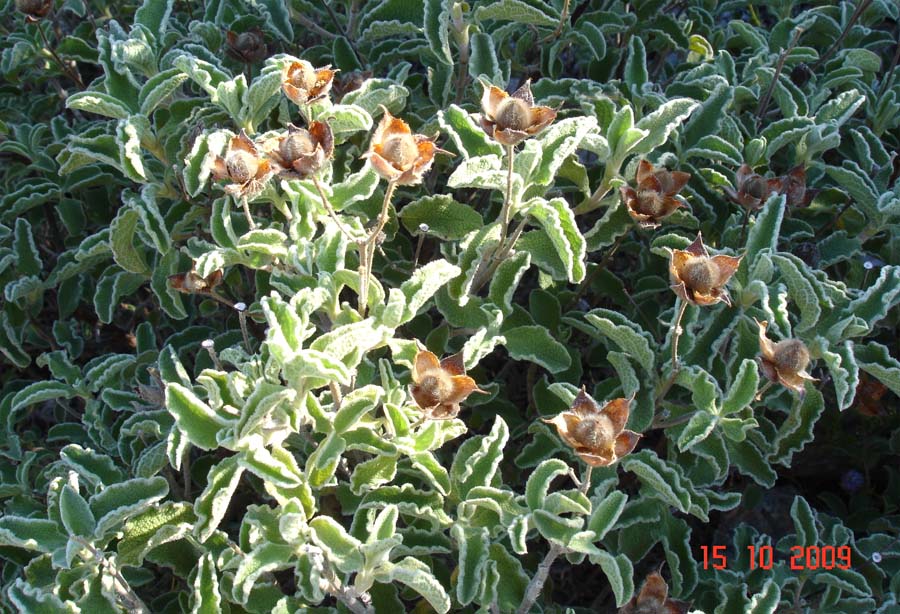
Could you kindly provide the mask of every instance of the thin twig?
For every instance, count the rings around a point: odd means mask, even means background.
[[[756,114],[756,123],[758,127],[763,115],[782,72],[787,55],[791,52],[796,45],[803,30],[802,28],[797,28],[789,44],[780,54],[773,77],[765,94],[759,103]]]
[[[358,311],[365,318],[368,306],[369,279],[371,274],[377,240],[387,222],[390,202],[396,188],[396,182],[390,180],[386,189],[381,211],[375,225],[366,240],[358,241],[360,252],[360,289]]]
[[[37,29],[41,38],[44,43],[45,47],[60,68],[68,77],[74,81],[80,90],[84,90],[85,86],[77,72],[76,72],[66,65],[58,55],[50,44],[43,29],[43,23],[40,19],[36,21]]]
[[[670,377],[664,384],[657,395],[656,402],[656,407],[660,404],[673,385],[680,369],[678,358],[678,342],[683,331],[681,324],[687,305],[686,301],[679,299],[680,303],[679,311],[673,323],[672,340],[672,364]]]
[[[546,581],[553,563],[566,550],[563,546],[553,543],[538,568],[528,585],[522,602],[516,612],[516,614],[528,614],[541,592]]]
[[[330,0],[321,0],[321,4],[325,7],[331,19],[335,26],[341,34],[348,42],[360,66],[364,66],[365,64],[353,38],[341,24],[336,14],[332,8]]]
[[[256,229],[257,225],[253,219],[251,214],[247,197],[243,195],[240,200],[243,211],[248,222],[251,230]]]
[[[591,465],[587,465],[586,471],[581,483],[580,488],[581,493],[586,495],[590,487],[591,481],[591,476],[593,467]]]
[[[889,68],[885,74],[886,78],[882,82],[879,88],[878,96],[879,100],[891,83],[893,81],[894,71],[900,59],[900,37],[898,37],[898,42]]]
[[[341,222],[329,201],[320,182],[314,174],[312,180],[321,198],[322,203],[327,212],[336,224],[342,233],[346,236],[348,240],[353,241],[353,238],[345,225]]]
[[[564,3],[561,12],[559,23],[553,33],[542,40],[542,44],[546,44],[559,37],[565,24],[565,22],[568,16],[568,12],[570,4],[570,0],[564,0]]]
[[[814,71],[826,61],[830,58],[830,57],[840,46],[861,15],[868,7],[872,2],[872,0],[861,0],[852,14],[847,24],[842,32],[832,45],[810,68]]]

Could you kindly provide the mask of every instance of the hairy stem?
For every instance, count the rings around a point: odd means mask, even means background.
[[[499,246],[503,244],[507,236],[511,214],[512,202],[512,192],[515,148],[511,144],[507,149],[508,170],[507,175],[507,187],[503,207],[500,214],[501,228],[501,233]]]
[[[368,309],[367,305],[369,288],[369,284],[377,241],[379,236],[387,222],[390,203],[396,187],[396,182],[390,181],[386,189],[381,211],[368,237],[358,243],[360,254],[360,288],[358,310],[361,315],[365,317]]]
[[[251,230],[258,228],[254,220],[253,220],[249,206],[248,200],[246,196],[242,196],[240,200],[243,211],[246,218],[249,224]]]
[[[672,343],[672,364],[670,377],[664,384],[657,395],[656,403],[657,407],[665,397],[673,385],[680,369],[680,365],[678,359],[678,345],[680,337],[683,332],[681,324],[687,305],[686,301],[679,299],[680,303],[678,314],[673,322]]]
[[[599,207],[601,202],[611,190],[611,183],[618,171],[618,165],[614,168],[608,164],[600,184],[591,196],[576,207],[573,211],[575,215],[580,215],[594,210]]]
[[[592,471],[593,467],[591,465],[587,465],[585,472],[580,488],[581,493],[586,495],[590,488],[591,482]]]
[[[516,614],[526,614],[530,611],[540,594],[546,581],[553,563],[561,555],[566,551],[564,547],[554,543],[551,546],[528,585],[522,602],[516,612]]]
[[[320,196],[324,208],[343,234],[345,235],[348,240],[353,241],[352,237],[346,226],[341,222],[329,201],[320,182],[314,174],[312,180]]]

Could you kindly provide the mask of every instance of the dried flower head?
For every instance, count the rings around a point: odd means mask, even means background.
[[[392,116],[386,108],[382,107],[384,114],[373,135],[369,149],[364,156],[369,158],[375,170],[385,179],[401,185],[413,185],[421,182],[424,174],[431,168],[436,153],[450,153],[438,148],[432,139],[420,134],[413,134],[409,125],[401,119]]]
[[[317,173],[334,153],[334,141],[333,134],[329,125],[318,121],[312,121],[307,130],[290,125],[286,134],[269,140],[264,147],[267,153],[279,166],[281,175],[290,178],[301,178]]]
[[[756,321],[759,327],[759,342],[761,355],[758,359],[762,373],[770,380],[780,383],[786,387],[803,395],[805,388],[805,381],[818,381],[805,371],[810,362],[810,356],[808,348],[801,340],[792,338],[773,343],[766,335],[768,323]]]
[[[466,375],[461,353],[439,360],[435,354],[426,350],[420,350],[416,355],[413,366],[411,393],[416,403],[424,412],[426,418],[434,420],[443,420],[455,418],[460,410],[460,404],[473,392],[483,393],[472,378]]]
[[[229,30],[226,33],[226,37],[227,51],[229,55],[237,60],[247,64],[257,62],[267,57],[268,51],[263,33],[257,26],[244,32],[239,33]]]
[[[529,79],[511,95],[497,87],[483,82],[484,91],[481,102],[482,112],[479,120],[484,131],[504,146],[514,146],[531,136],[536,134],[553,122],[557,114],[556,110],[545,106],[535,106]]]
[[[53,0],[15,0],[14,4],[16,9],[31,19],[36,20],[44,17],[51,11],[53,4]]]
[[[620,191],[624,202],[631,217],[641,226],[647,228],[654,228],[660,225],[660,221],[671,214],[684,203],[675,196],[687,183],[691,175],[685,172],[677,171],[670,171],[665,168],[656,168],[649,162],[641,159],[636,174],[637,189],[627,186],[620,187]]]
[[[730,298],[725,286],[740,265],[741,258],[722,255],[710,257],[702,241],[701,233],[698,233],[697,238],[686,250],[673,250],[669,270],[672,290],[683,300],[694,305],[711,305],[721,301],[730,305]]]
[[[186,273],[171,275],[168,278],[169,284],[175,289],[186,294],[209,293],[222,283],[223,271],[219,270],[214,271],[204,278],[192,270]]]
[[[806,171],[805,166],[798,165],[781,178],[782,186],[781,193],[786,194],[786,202],[788,206],[799,207],[808,207],[819,190],[807,188]]]
[[[310,104],[327,96],[332,86],[336,71],[332,70],[329,65],[322,68],[315,68],[308,62],[303,59],[288,65],[283,69],[282,78],[282,87],[285,94],[289,99],[298,105]]]
[[[724,189],[727,196],[734,202],[749,210],[756,210],[761,208],[771,193],[781,193],[783,189],[783,181],[779,178],[768,179],[758,174],[754,173],[749,165],[744,164],[739,167],[735,177],[736,189],[726,185]]]
[[[543,421],[555,426],[561,438],[574,449],[576,455],[589,465],[595,467],[609,466],[633,450],[642,435],[624,428],[629,416],[631,399],[618,398],[608,402],[602,408],[582,389],[575,399],[572,407],[551,419]]]
[[[255,144],[242,130],[239,135],[232,137],[224,157],[217,157],[212,170],[213,176],[218,180],[225,180],[231,183],[225,187],[226,193],[249,198],[258,194],[275,170],[269,160],[261,155]]]
[[[668,587],[665,581],[658,572],[653,572],[647,576],[638,594],[632,598],[630,602],[619,610],[619,614],[686,614],[689,605],[685,602],[668,598]]]

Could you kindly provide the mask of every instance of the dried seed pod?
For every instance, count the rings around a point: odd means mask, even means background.
[[[636,174],[637,189],[627,186],[620,187],[620,192],[627,209],[632,218],[641,226],[647,228],[654,228],[660,225],[660,221],[671,214],[684,203],[674,196],[684,187],[690,178],[690,174],[679,171],[670,171],[664,168],[656,168],[649,162],[641,159]]]
[[[548,107],[535,105],[530,86],[530,80],[526,80],[524,84],[511,95],[493,85],[483,83],[484,91],[481,102],[482,110],[480,121],[482,128],[491,136],[500,143],[507,146],[513,146],[546,128],[556,117],[557,111]]]
[[[223,276],[222,270],[218,270],[214,271],[204,278],[192,270],[186,273],[171,275],[167,278],[171,287],[181,292],[190,294],[201,293],[208,293],[215,289],[221,283]]]
[[[308,62],[304,60],[291,63],[284,68],[282,75],[282,88],[285,94],[290,100],[299,105],[306,105],[326,97],[331,89],[336,71],[332,70],[329,65],[322,68],[315,68]]]
[[[53,0],[15,0],[14,4],[16,9],[28,17],[35,20],[45,17],[51,10],[53,6]]]
[[[725,194],[734,202],[749,210],[756,210],[761,208],[772,192],[781,193],[784,187],[782,179],[778,178],[769,179],[753,172],[750,166],[743,164],[738,170],[735,177],[736,188],[728,186],[724,187]]]
[[[420,134],[413,134],[409,125],[404,121],[391,115],[387,109],[382,107],[384,115],[373,135],[369,150],[364,157],[368,157],[376,171],[385,179],[401,185],[413,185],[421,182],[424,175],[433,165],[435,153],[450,153],[438,148],[432,139]]]
[[[610,465],[629,453],[634,449],[641,435],[624,428],[629,417],[631,400],[623,398],[614,399],[601,407],[582,389],[576,398],[571,408],[544,422],[554,425],[563,441],[572,447],[578,457],[592,467],[602,467]]]
[[[759,340],[761,356],[759,357],[760,369],[767,378],[803,395],[805,388],[805,381],[817,381],[806,370],[810,362],[810,355],[807,346],[799,339],[791,338],[775,343],[768,339],[766,332],[768,324],[766,321],[758,322],[759,330]]]
[[[242,130],[239,135],[232,138],[224,157],[217,157],[212,170],[212,175],[217,179],[231,182],[224,188],[227,193],[242,197],[251,198],[260,192],[275,170],[269,160],[261,155],[255,144]]]
[[[740,265],[741,258],[722,255],[710,257],[703,243],[699,232],[697,238],[686,250],[673,250],[670,262],[670,277],[672,290],[683,300],[696,305],[711,305],[721,301],[730,305],[730,298],[725,286]]]
[[[426,350],[420,350],[416,355],[413,366],[412,375],[413,384],[410,390],[415,402],[424,411],[426,418],[434,420],[454,419],[460,411],[460,404],[473,392],[483,393],[472,378],[466,375],[461,353],[439,360],[435,354]]]
[[[269,155],[278,165],[280,175],[290,178],[302,178],[317,173],[331,157],[334,151],[334,141],[333,134],[329,125],[323,122],[313,121],[307,130],[290,125],[287,134],[269,140],[264,147]]]
[[[226,32],[226,37],[227,51],[229,55],[237,60],[247,64],[251,64],[262,60],[269,54],[263,33],[257,26],[247,31],[239,33],[230,30]]]
[[[629,603],[619,610],[619,614],[686,614],[690,605],[685,602],[668,598],[668,587],[665,581],[658,572],[653,572],[647,576],[638,594],[633,597]]]

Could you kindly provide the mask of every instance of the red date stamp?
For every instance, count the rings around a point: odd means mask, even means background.
[[[821,569],[830,570],[835,568],[845,570],[851,568],[851,547],[846,546],[792,546],[788,562],[790,569],[795,571],[802,570],[814,570]],[[773,568],[774,560],[774,551],[772,545],[755,546],[750,544],[747,548],[749,556],[749,572],[758,568],[769,570]],[[703,569],[713,568],[717,570],[726,569],[728,565],[725,545],[704,546],[700,547],[703,557]]]

